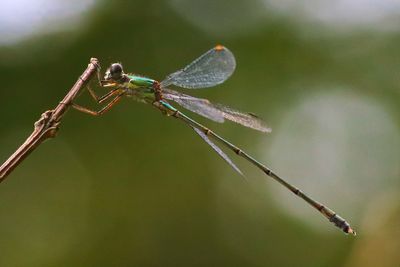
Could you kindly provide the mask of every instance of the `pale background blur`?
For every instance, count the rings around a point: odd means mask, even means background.
[[[349,221],[358,233],[358,237],[345,236],[305,203],[242,160],[230,154],[247,176],[247,181],[241,178],[189,129],[177,121],[162,116],[152,108],[126,99],[103,117],[95,118],[72,110],[64,117],[58,137],[45,143],[24,161],[0,187],[0,266],[361,266],[400,266],[400,78],[400,2],[396,0],[253,0],[220,1],[210,0],[132,1],[68,0],[2,0],[0,12],[0,161],[5,160],[27,137],[42,112],[56,106],[86,67],[91,57],[98,57],[104,69],[112,62],[122,62],[126,70],[160,80],[168,74],[182,67],[216,44],[226,45],[236,55],[237,69],[231,79],[216,88],[184,92],[259,114],[274,131],[266,135],[229,123],[222,125],[191,115],[252,154],[285,178],[335,210]],[[80,104],[96,107],[85,92],[79,99]]]

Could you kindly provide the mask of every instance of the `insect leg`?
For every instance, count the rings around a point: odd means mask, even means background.
[[[94,111],[85,107],[72,103],[72,107],[79,111],[86,113],[93,116],[97,116],[101,115],[110,110],[113,106],[119,102],[124,94],[125,93],[121,93],[118,95],[110,102],[105,106],[98,111]]]

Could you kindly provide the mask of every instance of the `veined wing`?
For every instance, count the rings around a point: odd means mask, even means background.
[[[235,59],[231,51],[221,45],[218,45],[205,53],[184,68],[173,73],[167,76],[165,80],[162,81],[160,85],[163,89],[170,85],[174,85],[185,88],[192,89],[205,88],[214,86],[224,82],[228,78],[231,76],[236,66]]]
[[[264,124],[266,123],[259,118],[259,117],[252,113],[246,113],[242,112],[221,104],[215,104],[214,107],[215,107],[219,110],[222,111],[224,118],[250,128],[263,132],[271,132],[271,128],[270,128]]]
[[[213,104],[207,99],[196,98],[192,96],[186,95],[176,91],[168,89],[163,89],[163,96],[165,99],[172,100],[179,104],[181,106],[189,110],[212,120],[223,123],[225,118],[229,120],[250,128],[263,132],[271,132],[271,129],[265,125],[263,121],[255,115],[251,113],[245,113],[223,105],[221,104]]]
[[[181,106],[193,112],[203,116],[207,118],[220,123],[224,122],[224,118],[223,113],[212,105],[210,103],[207,99],[202,99],[183,94],[176,91],[167,89],[163,89],[163,98],[170,100],[172,100]]]
[[[200,130],[194,127],[192,127],[199,136],[219,154],[233,169],[243,176],[244,176],[240,169],[236,166],[228,156],[216,145],[207,137],[207,135]]]

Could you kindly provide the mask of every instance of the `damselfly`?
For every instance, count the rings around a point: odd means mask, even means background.
[[[112,64],[105,73],[105,77],[102,81],[98,72],[99,81],[101,86],[111,90],[102,97],[97,97],[93,90],[88,87],[88,91],[95,100],[100,103],[112,98],[110,102],[97,112],[75,104],[71,105],[76,109],[95,116],[103,114],[107,111],[125,96],[131,97],[138,101],[153,105],[164,114],[174,117],[188,125],[228,163],[233,169],[242,174],[240,170],[232,161],[210,138],[215,140],[263,171],[267,175],[277,181],[317,210],[336,226],[346,233],[355,235],[356,233],[344,219],[339,216],[332,210],[307,195],[299,189],[278,176],[267,167],[236,146],[232,144],[206,127],[192,119],[171,105],[168,101],[173,101],[186,109],[212,120],[221,123],[226,119],[263,132],[271,132],[269,128],[255,115],[251,113],[244,113],[229,107],[219,104],[213,104],[206,99],[201,99],[178,92],[168,87],[175,86],[190,89],[195,89],[211,87],[222,83],[232,75],[236,65],[234,55],[224,46],[218,45],[205,53],[184,68],[169,75],[161,82],[145,77],[124,73],[122,65],[118,63]]]

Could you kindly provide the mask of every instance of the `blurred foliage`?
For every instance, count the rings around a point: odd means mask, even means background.
[[[362,237],[353,238],[345,236],[324,221],[324,231],[316,231],[306,223],[281,211],[266,189],[275,190],[279,186],[274,183],[265,184],[263,175],[239,160],[239,165],[248,173],[249,183],[244,182],[188,128],[176,121],[162,116],[152,108],[127,99],[104,116],[95,118],[71,110],[64,118],[57,138],[45,143],[24,161],[0,187],[0,266],[345,266],[361,266],[363,245],[374,247],[375,255],[388,248],[374,244],[378,234],[363,235],[363,228],[358,229]],[[235,54],[238,64],[236,72],[229,81],[215,89],[192,91],[194,95],[260,114],[275,130],[269,137],[229,124],[219,125],[194,116],[257,157],[261,157],[257,144],[266,139],[265,151],[280,132],[273,127],[279,124],[285,111],[309,94],[339,86],[355,94],[377,99],[394,119],[395,126],[400,127],[399,82],[400,34],[368,31],[357,31],[350,34],[329,33],[310,28],[309,32],[300,31],[295,23],[273,15],[272,11],[246,27],[246,20],[252,18],[252,9],[243,8],[248,1],[218,1],[210,6],[222,12],[203,13],[204,20],[217,21],[228,27],[209,32],[185,19],[166,1],[100,1],[94,10],[88,12],[86,24],[78,29],[39,35],[12,46],[4,46],[0,51],[1,98],[0,115],[0,157],[5,160],[32,130],[33,124],[44,110],[55,107],[85,68],[91,56],[99,58],[104,70],[110,62],[123,62],[125,70],[159,79],[180,68],[214,45],[220,43],[230,48]],[[379,242],[399,246],[392,241],[400,237],[398,221],[399,209],[397,205],[386,218],[392,222],[382,223],[388,231]],[[229,20],[243,21],[243,25],[232,30],[241,34],[229,33]],[[80,104],[95,107],[85,92],[79,99]],[[399,266],[398,259],[381,266]],[[357,219],[356,227],[362,225],[366,217]],[[398,193],[399,186],[391,188]]]

